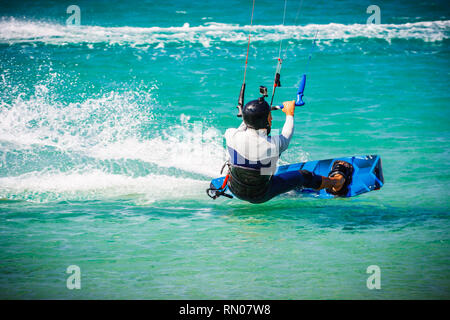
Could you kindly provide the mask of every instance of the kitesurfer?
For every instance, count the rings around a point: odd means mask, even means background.
[[[264,95],[258,99],[248,102],[242,109],[243,122],[239,127],[226,130],[225,135],[228,150],[230,157],[228,186],[234,195],[241,199],[254,203],[260,203],[265,202],[278,195],[297,188],[310,188],[318,190],[326,188],[329,193],[344,196],[348,190],[353,169],[349,163],[342,161],[335,161],[328,177],[317,175],[307,170],[291,171],[274,175],[279,157],[288,147],[294,131],[294,121],[295,101],[284,101],[282,110],[287,116],[281,134],[270,136],[272,121],[271,107],[265,100]]]

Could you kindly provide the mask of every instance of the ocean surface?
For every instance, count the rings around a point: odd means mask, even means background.
[[[447,1],[332,1],[288,0],[283,24],[284,1],[256,1],[253,24],[250,29],[251,0],[220,3],[216,1],[10,1],[0,0],[0,296],[4,299],[450,299],[450,165],[450,6]],[[257,206],[234,199],[209,199],[205,192],[211,178],[217,177],[226,156],[223,134],[227,128],[240,125],[235,109],[242,80],[249,31],[252,39],[248,63],[246,101],[259,97],[259,84],[271,88],[281,41],[283,68],[275,103],[294,99],[300,76],[307,70],[306,105],[296,110],[295,133],[288,150],[281,157],[280,164],[353,155],[379,154],[383,160],[385,186],[380,190],[349,199],[318,200],[289,193]],[[81,289],[68,290],[66,283],[70,264],[81,268]],[[377,265],[381,272],[381,289],[367,289],[368,266]],[[366,25],[368,5],[379,5],[381,24]],[[70,3],[80,7],[80,25],[66,26]],[[273,129],[282,128],[285,114],[274,111]],[[315,48],[311,44],[318,31]]]

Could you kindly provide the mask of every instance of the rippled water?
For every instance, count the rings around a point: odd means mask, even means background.
[[[450,20],[447,2],[414,3],[409,1],[379,3],[382,24],[366,26],[368,1],[310,2],[288,1],[285,27],[281,25],[284,2],[256,1],[254,27],[249,28],[251,1],[232,1],[225,7],[209,2],[178,1],[166,3],[144,1],[112,2],[80,2],[81,26],[65,26],[67,5],[56,2],[0,2],[0,270],[0,298],[208,298],[337,299],[449,298],[449,165],[449,57]],[[317,200],[286,194],[262,205],[252,205],[236,200],[211,200],[204,194],[211,178],[218,175],[225,156],[223,134],[227,128],[239,125],[235,108],[242,78],[248,32],[252,31],[246,99],[258,97],[258,85],[271,85],[281,39],[284,57],[281,86],[277,91],[276,101],[292,99],[301,74],[305,71],[312,40],[318,30],[318,39],[309,68],[304,107],[296,111],[296,132],[288,151],[282,155],[281,164],[357,154],[378,154],[382,157],[386,184],[381,190],[350,199]],[[366,268],[378,264],[382,273],[381,290],[368,290]],[[66,289],[67,266],[80,266],[82,290]],[[282,128],[283,115],[274,113],[274,128]]]

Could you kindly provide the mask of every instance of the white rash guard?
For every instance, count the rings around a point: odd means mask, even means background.
[[[237,128],[231,128],[226,130],[225,135],[228,150],[230,157],[230,161],[231,165],[257,170],[270,167],[273,173],[280,155],[287,149],[294,131],[294,120],[293,116],[288,115],[280,135],[268,136],[267,129],[262,129],[256,130],[247,127],[244,122]]]

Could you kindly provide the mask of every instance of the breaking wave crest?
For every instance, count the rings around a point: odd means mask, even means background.
[[[220,133],[216,128],[206,126],[202,121],[193,122],[183,114],[175,119],[167,119],[155,111],[156,102],[152,96],[157,86],[121,92],[112,91],[74,103],[62,103],[52,97],[54,88],[51,82],[37,84],[32,95],[28,97],[20,95],[11,101],[0,101],[0,194],[0,198],[40,202],[70,200],[82,200],[112,198],[133,195],[138,202],[150,202],[167,199],[198,199],[209,183],[209,179],[218,173],[225,157]],[[161,130],[157,125],[169,121]]]
[[[440,21],[429,21],[400,24],[382,24],[378,25],[354,24],[349,25],[333,23],[320,25],[314,24],[303,26],[262,25],[246,26],[210,22],[199,26],[191,26],[187,23],[179,27],[150,27],[146,28],[136,27],[68,26],[58,24],[34,21],[24,21],[10,18],[0,20],[0,43],[6,44],[29,43],[41,43],[53,45],[84,44],[97,44],[122,45],[136,47],[146,47],[151,46],[162,49],[166,45],[199,44],[206,47],[223,42],[246,42],[248,35],[248,31],[252,31],[252,42],[272,42],[287,39],[300,41],[313,39],[317,30],[320,34],[319,39],[328,40],[345,40],[356,38],[384,39],[389,42],[394,39],[417,39],[429,42],[441,41],[450,38],[450,20]]]

